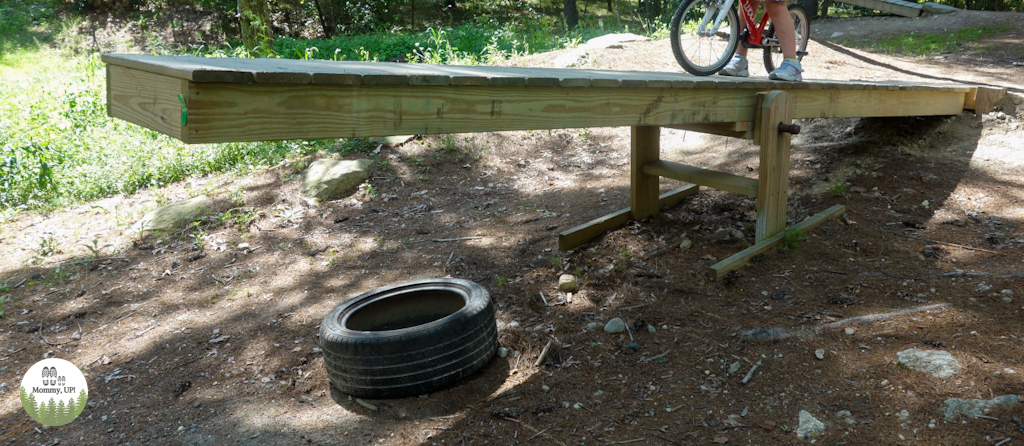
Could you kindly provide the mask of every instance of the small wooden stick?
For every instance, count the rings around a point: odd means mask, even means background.
[[[545,306],[549,306],[547,301],[542,291],[539,291],[540,296]]]
[[[856,323],[860,323],[877,322],[912,313],[923,312],[946,307],[951,304],[946,303],[941,303],[899,310],[894,312],[868,315],[850,318],[827,324],[817,328],[818,333]]]
[[[362,406],[374,411],[378,411],[378,407],[360,398],[355,398],[355,401]]]
[[[550,339],[543,349],[535,364],[536,367],[540,367],[543,363],[549,353],[554,341]]]
[[[1011,437],[1008,437],[1003,439],[994,445],[995,446],[1002,446],[1010,442],[1011,441]]]
[[[641,441],[645,440],[642,438],[638,438],[636,439],[627,440],[621,441],[611,442],[605,443],[611,445],[632,443]]]
[[[753,365],[741,382],[743,384],[747,384],[752,378],[755,372],[762,362],[759,360],[758,362]]]

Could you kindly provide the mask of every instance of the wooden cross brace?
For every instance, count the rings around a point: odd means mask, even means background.
[[[660,126],[632,126],[631,131],[631,180],[630,207],[573,228],[560,234],[559,249],[565,251],[584,244],[608,230],[621,226],[630,220],[642,220],[657,215],[661,206],[671,207],[686,197],[697,193],[700,185],[754,197],[757,201],[756,244],[711,266],[709,270],[710,276],[718,280],[728,272],[744,265],[753,256],[767,251],[783,242],[787,235],[796,236],[819,226],[828,220],[845,213],[845,206],[838,205],[817,214],[787,229],[786,224],[790,159],[790,134],[779,130],[781,125],[792,124],[793,106],[790,93],[783,91],[757,93],[754,125],[743,123],[683,126],[678,128],[708,133],[751,137],[760,147],[760,163],[758,179],[754,179],[681,164],[660,159]],[[680,188],[659,196],[658,189],[660,176],[690,183]]]

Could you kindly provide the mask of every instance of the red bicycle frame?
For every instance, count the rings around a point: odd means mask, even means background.
[[[741,33],[741,38],[740,43],[747,48],[760,48],[765,46],[765,42],[762,41],[764,29],[767,29],[767,24],[770,19],[769,15],[764,13],[759,23],[755,24],[756,16],[758,6],[754,5],[755,0],[739,0],[739,9],[744,29]]]

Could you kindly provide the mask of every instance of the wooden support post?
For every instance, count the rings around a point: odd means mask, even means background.
[[[778,131],[779,124],[792,124],[793,105],[789,93],[782,91],[773,91],[765,93],[758,93],[758,104],[755,122],[755,141],[761,146],[757,198],[756,242],[761,242],[785,230],[788,193],[788,185],[790,161],[790,134]]]
[[[974,110],[976,114],[984,114],[990,112],[994,106],[1006,93],[1006,89],[1000,88],[980,87],[976,87],[967,92],[965,96],[964,109]]]
[[[630,195],[631,199],[630,214],[631,219],[639,221],[658,214],[659,210],[659,199],[658,194],[660,177],[646,173],[643,168],[645,164],[659,160],[660,154],[660,126],[631,126],[631,188]]]
[[[740,268],[753,256],[767,251],[781,243],[788,233],[783,231],[765,239],[711,266],[709,272],[711,278],[717,280],[722,278],[727,272]],[[837,205],[806,219],[790,228],[790,232],[794,234],[802,234],[823,224],[830,219],[843,214],[846,206]]]
[[[617,228],[627,223],[630,219],[630,208],[626,208],[572,228],[559,234],[559,250],[566,251],[573,249],[590,241],[609,230]],[[674,207],[685,197],[697,194],[699,190],[699,186],[695,184],[687,184],[681,187],[663,194],[659,198],[660,205],[669,208]]]

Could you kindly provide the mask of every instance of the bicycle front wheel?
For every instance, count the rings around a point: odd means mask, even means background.
[[[788,9],[791,17],[794,23],[797,58],[800,61],[806,52],[810,34],[809,27],[810,22],[808,14],[804,8],[797,4],[789,4]],[[770,73],[779,67],[784,59],[777,37],[774,23],[771,23],[765,33],[765,37],[768,45],[764,47],[764,62],[766,70]]]
[[[740,33],[740,26],[735,8],[729,8],[719,27],[715,28],[714,23],[721,10],[722,4],[721,0],[685,0],[676,10],[670,25],[671,48],[677,61],[688,73],[699,76],[706,76],[717,73],[728,63],[737,49]]]

